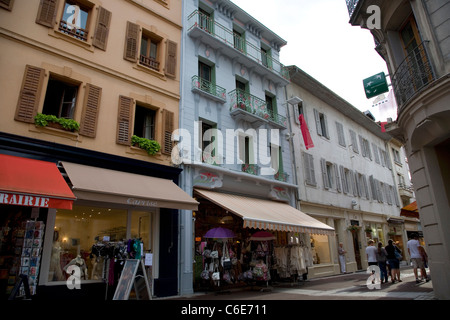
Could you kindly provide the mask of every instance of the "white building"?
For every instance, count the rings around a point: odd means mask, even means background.
[[[365,114],[357,109],[297,67],[289,66],[291,83],[287,87],[287,98],[292,129],[292,145],[295,155],[294,162],[299,190],[300,207],[302,211],[335,228],[336,238],[315,235],[310,237],[315,259],[314,266],[309,272],[312,277],[340,273],[337,249],[338,243],[342,242],[347,253],[347,272],[367,268],[367,258],[365,252],[368,238],[380,241],[385,245],[390,238],[400,242],[401,247],[407,242],[403,219],[399,216],[401,204],[396,184],[399,179],[409,185],[409,179],[402,168],[406,168],[404,156],[400,156],[400,145],[392,143],[390,136],[381,130],[380,126]],[[307,149],[298,118],[301,113],[304,117],[314,146]],[[397,163],[394,168],[391,159],[392,152]],[[355,231],[348,231],[349,226],[357,226]]]

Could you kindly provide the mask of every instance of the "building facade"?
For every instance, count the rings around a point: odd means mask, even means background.
[[[291,139],[298,182],[301,210],[311,216],[333,227],[336,232],[336,237],[311,235],[311,243],[314,259],[314,265],[309,271],[312,276],[321,276],[341,273],[337,246],[342,243],[346,252],[346,271],[351,272],[367,268],[368,264],[365,249],[369,239],[382,242],[385,246],[390,238],[399,241],[399,246],[405,248],[407,239],[404,218],[400,217],[401,200],[397,188],[398,173],[404,177],[404,172],[400,169],[406,166],[400,155],[397,159],[399,169],[393,166],[391,159],[392,152],[400,152],[401,145],[393,144],[390,135],[382,131],[380,125],[327,88],[296,66],[288,66],[291,82],[287,87],[287,95],[292,130]]]
[[[113,250],[122,248],[122,239],[140,239],[144,251],[153,253],[152,280],[152,293],[158,297],[178,293],[178,209],[194,210],[198,204],[177,186],[180,170],[171,165],[172,133],[178,126],[180,87],[181,0],[141,1],[54,0],[32,1],[17,0],[0,2],[1,89],[0,132],[0,153],[2,157],[12,156],[52,163],[57,166],[76,198],[70,208],[49,207],[40,210],[37,217],[25,207],[14,206],[16,194],[2,185],[2,224],[12,223],[11,217],[30,219],[29,213],[45,225],[39,255],[41,264],[34,268],[33,281],[38,284],[36,293],[45,296],[90,296],[101,299],[110,298],[117,281],[114,276]],[[83,267],[81,290],[69,291],[65,283],[67,266],[76,259]],[[17,267],[12,260],[1,260],[10,262],[2,266],[2,294],[10,290]],[[108,265],[110,279],[105,278]],[[23,255],[28,242],[24,240]]]
[[[413,181],[419,214],[430,262],[429,266],[433,277],[440,280],[433,284],[436,296],[441,299],[450,299],[450,275],[448,271],[450,260],[450,237],[447,231],[450,224],[449,215],[449,155],[450,119],[449,104],[450,100],[449,91],[450,81],[449,77],[450,63],[449,25],[450,3],[446,1],[435,1],[347,1],[351,24],[370,30],[375,39],[376,49],[386,62],[388,68],[398,107],[398,116],[395,122],[388,126],[389,132],[404,144]],[[375,27],[367,20],[370,16],[368,7],[374,4],[380,18]]]
[[[180,236],[184,241],[181,250],[181,295],[209,285],[208,280],[201,279],[200,274],[210,261],[201,255],[206,247],[215,245],[206,236],[209,230],[219,227],[226,227],[237,235],[227,244],[242,258],[234,275],[241,283],[243,273],[248,264],[243,257],[243,245],[257,231],[267,230],[286,240],[289,232],[294,232],[298,243],[298,234],[303,232],[309,224],[300,217],[309,218],[296,209],[297,186],[293,180],[291,151],[286,136],[289,131],[286,110],[285,87],[289,82],[289,76],[284,66],[279,62],[280,50],[287,42],[228,0],[183,1],[183,26],[180,124],[174,155],[183,170],[181,184],[184,190],[200,202],[199,210],[192,215],[189,211],[183,213]],[[309,231],[332,233],[332,228],[311,218]]]

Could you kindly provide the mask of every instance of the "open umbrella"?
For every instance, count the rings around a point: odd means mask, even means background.
[[[236,237],[233,231],[230,230],[225,228],[219,227],[208,230],[207,233],[203,236],[206,238],[232,238]]]
[[[260,241],[275,240],[276,238],[272,233],[264,231],[259,231],[255,233],[250,237],[250,240],[256,241]]]

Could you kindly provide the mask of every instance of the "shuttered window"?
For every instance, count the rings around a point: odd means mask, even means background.
[[[93,46],[105,51],[108,37],[111,19],[111,12],[102,7],[99,7],[98,15],[94,35],[93,42]]]
[[[328,139],[330,138],[328,130],[327,121],[326,115],[323,113],[321,113],[315,109],[314,108],[314,113],[316,125],[317,134],[320,136],[322,136]]]
[[[312,155],[307,153],[303,153],[304,162],[305,176],[305,182],[309,185],[316,186],[317,184],[315,176],[314,164],[313,157]]]
[[[138,46],[140,31],[139,25],[135,24],[131,22],[127,22],[126,37],[125,42],[124,59],[129,61],[136,62],[138,57]]]
[[[336,125],[338,137],[338,142],[340,145],[345,147],[346,145],[346,143],[344,134],[343,125],[340,123],[336,121]]]
[[[101,96],[102,89],[98,87],[91,84],[86,84],[86,91],[84,101],[79,134],[90,137],[95,137],[96,133]]]
[[[131,124],[134,101],[132,98],[121,96],[119,98],[118,122],[117,127],[117,134],[116,141],[118,144],[131,145]]]
[[[163,135],[162,136],[163,138],[161,151],[163,154],[170,155],[172,151],[172,133],[174,129],[174,113],[170,111],[164,109],[162,115],[163,127],[162,131]]]
[[[0,0],[0,8],[3,8],[8,10],[11,11],[13,6],[14,0]]]
[[[353,130],[349,130],[350,136],[351,137],[352,149],[355,153],[359,153],[358,145],[357,141],[356,134]]]
[[[27,64],[25,71],[22,87],[20,93],[17,107],[15,116],[15,120],[30,123],[34,123],[34,117],[36,116],[43,82],[45,73],[44,69],[28,65]]]
[[[40,3],[37,15],[36,22],[37,23],[48,27],[53,28],[55,23],[56,17],[56,11],[58,3],[59,0],[40,0]]]
[[[177,57],[177,43],[169,40],[167,42],[167,48],[166,63],[165,72],[166,76],[175,77],[176,77]]]

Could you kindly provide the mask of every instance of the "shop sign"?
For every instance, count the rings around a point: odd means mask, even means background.
[[[128,198],[127,200],[127,204],[131,205],[140,206],[152,207],[156,207],[158,206],[158,202],[156,201],[147,200],[143,200],[132,198]]]
[[[49,204],[50,198],[46,197],[32,196],[28,195],[14,194],[4,193],[0,193],[0,204],[15,205],[24,206],[37,207],[48,208]]]

